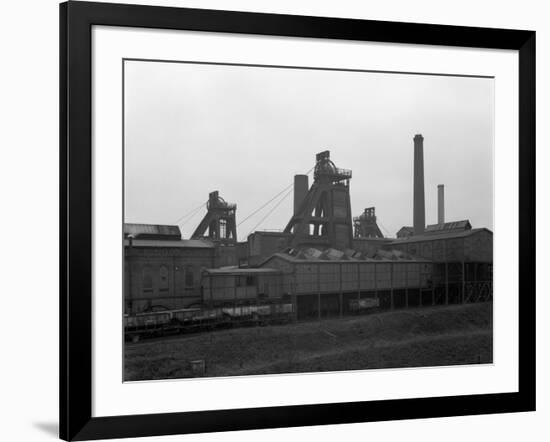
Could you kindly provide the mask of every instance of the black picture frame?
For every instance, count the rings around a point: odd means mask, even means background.
[[[482,28],[254,13],[82,2],[71,2],[60,4],[60,358],[60,438],[67,440],[82,440],[315,425],[527,411],[535,410],[535,37],[535,31]],[[91,30],[94,25],[169,29],[383,42],[517,50],[519,54],[519,256],[519,392],[358,402],[124,416],[92,417],[92,138]]]

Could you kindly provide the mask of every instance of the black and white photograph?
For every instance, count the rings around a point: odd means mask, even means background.
[[[248,65],[181,60],[125,59],[123,63],[123,148],[124,222],[123,228],[124,381],[287,374],[483,364],[493,364],[493,279],[495,78],[490,76],[436,75],[429,72],[370,71],[299,66]]]
[[[549,291],[550,237],[545,231],[550,222],[549,123],[550,22],[544,2],[393,0],[386,2],[287,0],[33,0],[2,3],[3,78],[2,245],[2,421],[0,441],[123,440],[206,442],[355,441],[450,442],[546,440],[550,418]]]

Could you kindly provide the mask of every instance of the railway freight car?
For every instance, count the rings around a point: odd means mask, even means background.
[[[154,337],[177,333],[188,333],[206,331],[223,328],[287,323],[293,319],[293,306],[289,303],[260,303],[252,305],[248,305],[170,310],[124,315],[125,339],[137,342],[143,337]]]

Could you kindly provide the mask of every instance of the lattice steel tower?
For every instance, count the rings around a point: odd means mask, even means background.
[[[223,244],[235,244],[237,240],[236,227],[236,220],[235,216],[236,210],[236,204],[227,203],[224,199],[220,197],[218,191],[214,191],[209,194],[209,199],[207,205],[207,213],[191,237],[193,239],[207,238],[214,241],[218,241]]]
[[[325,151],[317,154],[314,172],[314,182],[297,210],[285,228],[285,233],[293,233],[292,243],[294,247],[304,245],[332,247],[341,250],[351,248],[353,233],[349,187],[349,181],[352,176],[352,170],[338,169],[330,159],[330,151]]]
[[[377,224],[377,219],[375,213],[375,207],[368,207],[370,208],[365,208],[363,213],[358,217],[353,217],[354,225],[354,238],[383,238],[383,235],[379,228]]]

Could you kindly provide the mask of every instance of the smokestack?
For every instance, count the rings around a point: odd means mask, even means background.
[[[439,183],[438,188],[438,224],[442,224],[445,222],[444,205],[444,185]]]
[[[413,210],[413,229],[415,235],[422,234],[425,229],[425,206],[424,183],[423,143],[423,137],[420,133],[414,136],[414,186],[413,193],[414,191]]]
[[[308,182],[308,175],[295,175],[294,180],[294,214],[297,213],[305,197],[308,192],[309,187]]]

